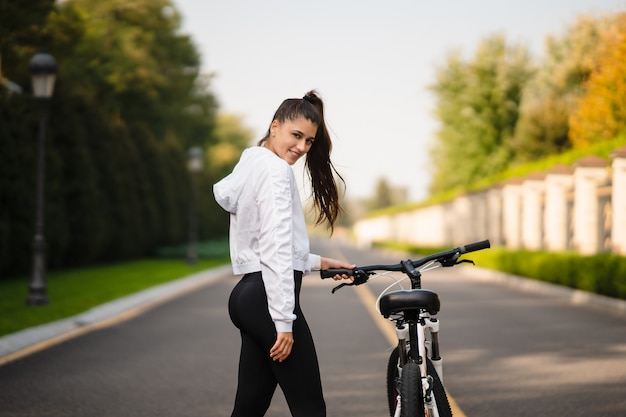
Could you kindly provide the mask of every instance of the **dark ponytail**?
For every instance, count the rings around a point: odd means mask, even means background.
[[[340,202],[338,189],[335,176],[343,183],[343,179],[335,169],[330,159],[330,155],[332,148],[332,142],[325,123],[323,101],[316,92],[313,90],[306,93],[302,99],[286,99],[279,107],[275,114],[273,119],[282,123],[286,120],[294,120],[301,116],[318,126],[315,141],[306,155],[305,166],[312,186],[315,208],[318,214],[315,224],[320,224],[327,220],[332,233],[335,223],[338,219],[342,210]],[[261,145],[269,138],[270,128],[265,135],[257,145]]]

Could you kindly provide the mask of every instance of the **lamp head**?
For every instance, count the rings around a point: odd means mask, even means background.
[[[32,58],[29,64],[29,70],[31,74],[33,90],[33,93],[36,98],[45,99],[50,98],[53,93],[55,80],[56,76],[57,66],[55,59],[49,54],[40,52]]]

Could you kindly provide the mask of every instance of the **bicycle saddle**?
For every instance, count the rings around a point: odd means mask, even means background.
[[[381,297],[379,305],[381,313],[386,318],[393,314],[404,311],[425,309],[429,314],[436,315],[440,308],[440,301],[437,293],[430,290],[420,289],[414,289],[412,290],[401,290],[388,293]]]

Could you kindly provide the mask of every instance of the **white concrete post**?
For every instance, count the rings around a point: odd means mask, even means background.
[[[565,251],[570,249],[570,231],[572,215],[572,206],[569,202],[570,196],[574,188],[574,168],[563,165],[559,165],[549,170],[546,175],[545,208],[545,219],[544,223],[545,231],[545,246],[548,251]]]
[[[504,183],[502,190],[503,218],[503,228],[504,242],[505,246],[511,249],[519,249],[521,246],[521,230],[522,226],[521,207],[521,186],[522,180],[518,179],[514,179]]]
[[[410,241],[424,246],[437,247],[446,246],[445,237],[446,226],[445,221],[445,211],[443,206],[439,204],[420,208],[418,211],[414,212],[414,224],[416,224],[420,233],[417,235],[413,235],[413,239],[407,239]],[[419,238],[419,242],[415,242],[415,238]],[[422,233],[422,231],[427,231],[427,233]]]
[[[354,227],[358,245],[364,247],[369,247],[373,242],[389,240],[390,236],[390,231],[393,227],[393,222],[391,218],[387,216],[382,216],[360,221]]]
[[[602,237],[603,230],[602,212],[597,190],[608,183],[610,179],[607,161],[596,156],[587,156],[576,162],[574,175],[575,185],[574,218],[574,234],[575,246],[580,254],[594,254],[603,250],[604,244]]]
[[[611,155],[613,159],[612,168],[613,168],[612,205],[613,220],[612,225],[612,232],[613,252],[622,255],[626,255],[626,146],[614,151]]]
[[[461,245],[470,242],[471,236],[471,226],[470,222],[472,221],[471,214],[471,207],[469,195],[460,195],[454,199],[453,204],[454,221],[453,234],[454,245]]]
[[[545,173],[534,173],[525,178],[521,188],[522,222],[521,237],[522,245],[525,249],[534,250],[539,250],[543,248],[544,214]]]
[[[496,185],[488,190],[486,195],[487,201],[487,235],[493,247],[496,246],[502,245],[504,241],[503,234],[503,226],[502,228],[503,219],[502,187]]]

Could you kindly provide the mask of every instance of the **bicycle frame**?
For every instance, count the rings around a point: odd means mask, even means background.
[[[443,361],[439,353],[439,342],[438,338],[440,323],[436,317],[432,317],[426,308],[413,309],[412,306],[401,312],[398,318],[388,318],[396,324],[396,330],[398,341],[399,358],[398,365],[398,373],[401,377],[403,367],[410,361],[418,363],[424,405],[428,411],[429,416],[439,417],[438,409],[433,391],[434,380],[426,367],[429,360],[433,365],[441,383],[443,382]],[[423,265],[418,271],[408,260],[403,263],[404,270],[411,282],[411,292],[421,292],[421,278],[422,272],[439,266],[430,264]],[[398,397],[394,417],[400,417],[401,409],[401,402]],[[417,357],[410,353],[409,346],[418,346]],[[377,299],[378,304],[390,286]],[[392,284],[397,286],[401,281]],[[380,305],[376,306],[380,313]],[[407,335],[409,341],[407,347]]]

